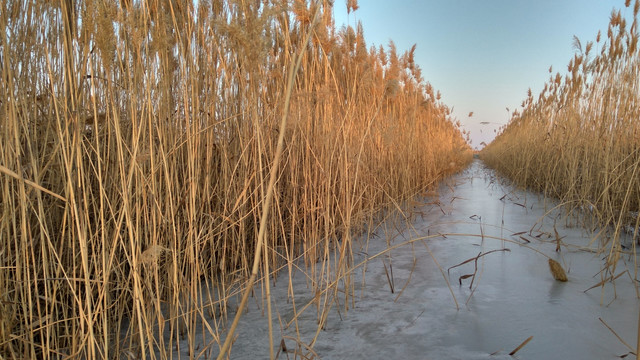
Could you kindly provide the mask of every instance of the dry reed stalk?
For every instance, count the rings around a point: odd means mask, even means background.
[[[614,334],[618,340],[628,348],[631,354],[637,355],[637,349],[632,348],[629,344],[620,337],[603,319],[599,317],[598,319],[599,319],[604,326]]]
[[[510,356],[512,356],[514,355],[520,350],[529,342],[533,339],[533,336],[531,336],[522,342],[522,343],[509,353]]]

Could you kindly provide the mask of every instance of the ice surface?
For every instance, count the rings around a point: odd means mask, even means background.
[[[634,259],[629,255],[623,255],[615,271],[616,275],[628,268],[630,275],[625,274],[612,283],[583,292],[609,275],[600,272],[607,253],[597,254],[587,248],[593,235],[580,227],[571,225],[575,220],[564,218],[561,211],[550,211],[554,205],[536,195],[507,186],[477,159],[469,168],[448,180],[440,187],[439,196],[422,199],[423,205],[404,210],[411,222],[389,219],[367,243],[355,242],[363,247],[354,249],[356,263],[395,245],[429,235],[436,236],[399,247],[367,263],[363,282],[361,267],[354,272],[355,306],[345,313],[344,294],[328,298],[340,302],[331,309],[324,329],[319,332],[313,350],[321,359],[511,359],[508,353],[529,337],[534,336],[514,357],[521,359],[614,359],[630,352],[599,319],[603,320],[629,344],[635,346],[637,332],[639,303],[634,282]],[[231,359],[269,358],[267,324],[261,292],[258,287],[240,323],[230,355]],[[274,309],[274,340],[276,352],[283,338],[288,350],[296,349],[294,324],[285,329],[280,325],[290,322],[294,314],[291,301],[287,301],[287,279],[281,279],[272,289],[272,305]],[[300,339],[309,344],[316,334],[318,314],[316,306],[312,305],[297,319]],[[296,271],[293,282],[297,311],[312,300],[305,275]],[[544,254],[556,260],[567,270],[569,281],[564,284],[553,279]],[[478,258],[473,290],[469,288],[472,276],[459,282],[459,276],[474,273],[475,261],[453,268],[447,276],[447,269],[481,253],[508,248]],[[562,251],[556,252],[554,225],[563,243]],[[173,357],[189,358],[186,344]],[[291,353],[281,353],[279,359],[301,358]],[[394,294],[387,275],[392,270]],[[215,347],[208,355],[215,356],[219,348]],[[441,265],[444,276],[433,259]]]

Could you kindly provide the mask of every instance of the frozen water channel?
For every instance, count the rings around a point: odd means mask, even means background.
[[[639,305],[634,277],[635,262],[632,256],[622,254],[614,275],[629,270],[615,281],[586,291],[610,275],[600,271],[607,253],[594,253],[598,245],[589,243],[595,235],[575,225],[575,219],[566,219],[561,211],[550,211],[554,205],[533,194],[504,185],[479,159],[468,168],[444,182],[436,195],[424,198],[404,213],[412,218],[411,222],[387,220],[367,242],[354,242],[355,264],[392,246],[421,237],[436,235],[394,249],[368,262],[364,274],[361,267],[354,272],[354,306],[344,313],[344,303],[331,310],[324,329],[319,332],[313,350],[321,359],[512,359],[509,353],[529,337],[534,337],[513,356],[520,359],[616,359],[630,351],[604,324],[608,325],[628,344],[635,348]],[[231,352],[231,359],[268,358],[268,335],[264,304],[258,287],[239,326]],[[287,300],[287,280],[283,279],[272,288],[274,315],[274,345],[277,352],[282,340],[289,350],[296,348],[294,326],[283,328],[293,317],[292,302]],[[298,327],[301,340],[310,343],[316,334],[317,312],[314,304],[299,317]],[[313,299],[303,273],[296,273],[292,282],[298,310]],[[547,256],[557,260],[567,272],[568,282],[555,281],[549,270]],[[487,254],[456,268],[448,269],[480,254]],[[301,358],[281,351],[278,358]],[[558,236],[562,240],[561,252],[555,252]],[[475,272],[475,277],[459,278]]]

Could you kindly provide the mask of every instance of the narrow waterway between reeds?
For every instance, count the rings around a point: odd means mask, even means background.
[[[533,338],[514,354],[517,359],[614,359],[631,352],[614,334],[612,330],[631,346],[635,348],[639,304],[634,279],[634,257],[622,253],[615,269],[615,275],[625,273],[615,281],[587,290],[611,275],[600,271],[608,252],[597,254],[597,243],[590,244],[593,234],[576,225],[576,220],[553,208],[554,204],[535,194],[515,189],[507,185],[478,159],[470,167],[442,183],[438,195],[425,198],[404,209],[404,217],[400,214],[384,222],[369,239],[354,242],[355,263],[374,256],[391,246],[407,243],[369,261],[363,274],[363,267],[355,270],[354,307],[345,312],[341,303],[330,311],[324,329],[319,332],[312,352],[303,350],[293,338],[310,344],[316,334],[318,315],[315,304],[298,316],[297,333],[291,322],[294,315],[292,302],[287,300],[287,280],[279,281],[272,289],[272,303],[275,311],[274,342],[280,358],[294,358],[294,350],[324,359],[489,359],[512,358],[509,354],[528,338]],[[231,359],[265,358],[268,354],[268,339],[264,303],[258,290],[241,322],[231,353]],[[292,281],[298,313],[304,305],[313,301],[304,273],[297,272]],[[549,270],[548,257],[557,260],[567,272],[568,282],[555,281]],[[417,241],[410,240],[431,235],[438,235]],[[282,343],[290,353],[283,353]],[[556,251],[559,238],[561,251]]]

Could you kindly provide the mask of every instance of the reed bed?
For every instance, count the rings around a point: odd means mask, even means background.
[[[439,95],[422,77],[411,50],[400,54],[392,42],[386,47],[366,47],[362,26],[336,28],[332,15],[333,1],[199,1],[143,0],[101,1],[48,0],[32,1],[2,1],[0,17],[0,120],[0,358],[168,358],[180,339],[188,338],[191,357],[218,352],[228,332],[229,300],[245,290],[255,259],[261,288],[268,289],[269,277],[263,274],[292,273],[298,258],[309,269],[309,293],[337,293],[336,283],[347,284],[354,238],[383,211],[433,188],[438,180],[471,160],[471,152]],[[258,229],[264,227],[262,256],[256,256]],[[203,331],[194,325],[206,321],[211,325]],[[197,348],[197,342],[209,341],[209,349]],[[349,11],[357,10],[357,1],[348,1]],[[353,292],[344,284],[347,301]],[[328,260],[341,249],[336,263]]]
[[[586,226],[602,228],[600,245],[609,251],[609,265],[618,261],[620,253],[620,239],[624,232],[638,240],[640,197],[640,60],[638,46],[638,14],[640,2],[627,0],[625,10],[612,10],[605,37],[599,32],[595,40],[583,44],[578,38],[574,38],[575,55],[568,64],[568,73],[551,75],[537,99],[529,92],[520,109],[513,112],[510,122],[481,153],[481,157],[490,165],[520,185],[541,191],[560,200],[570,212],[580,215]]]

